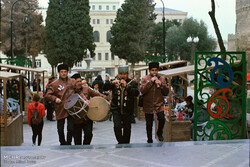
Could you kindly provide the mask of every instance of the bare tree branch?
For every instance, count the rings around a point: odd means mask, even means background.
[[[222,37],[215,17],[215,1],[213,0],[211,0],[212,10],[213,11],[209,11],[208,14],[209,14],[213,24],[215,31],[216,34],[218,39],[218,42],[221,52],[226,52],[226,51]],[[224,55],[221,57],[225,60],[226,59],[225,55]]]

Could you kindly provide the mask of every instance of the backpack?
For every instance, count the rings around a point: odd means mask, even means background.
[[[31,118],[32,124],[37,125],[41,123],[42,119],[40,113],[38,109],[37,109],[32,105],[33,110],[32,111],[31,115],[32,117]],[[40,108],[41,104],[40,103],[39,110]]]

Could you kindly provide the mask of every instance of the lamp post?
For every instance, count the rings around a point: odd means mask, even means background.
[[[10,26],[10,30],[11,44],[11,49],[10,47],[11,51],[11,58],[15,57],[14,56],[13,47],[13,9],[16,3],[20,1],[21,1],[27,4],[28,6],[29,7],[23,10],[29,10],[30,8],[30,6],[28,2],[24,0],[16,0],[12,5],[11,9],[11,13]],[[28,16],[26,15],[24,19],[24,21],[26,21]]]
[[[165,7],[163,1],[164,0],[161,0],[161,1],[163,5],[163,16],[162,20],[163,24],[163,55],[165,58]]]
[[[195,45],[199,42],[199,38],[198,37],[190,36],[187,38],[187,42],[191,44],[191,64],[194,64],[194,55]]]

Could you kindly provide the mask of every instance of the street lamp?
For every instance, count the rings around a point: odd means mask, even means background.
[[[187,42],[191,44],[191,64],[194,64],[194,55],[195,45],[199,42],[199,38],[198,37],[190,36],[187,38]]]
[[[164,0],[161,0],[161,1],[163,5],[163,16],[162,20],[163,24],[163,55],[165,59],[165,16],[164,11],[165,13],[165,7],[163,1]]]
[[[30,6],[28,2],[24,0],[16,0],[12,5],[11,9],[11,13],[10,26],[10,30],[11,44],[11,58],[15,57],[14,56],[13,47],[13,9],[16,3],[20,1],[21,1],[27,4],[28,6],[28,8],[22,10],[29,10],[30,8]],[[28,16],[29,15],[25,15],[24,21],[26,21]]]

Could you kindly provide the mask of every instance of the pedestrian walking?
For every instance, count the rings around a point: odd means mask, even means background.
[[[43,118],[46,114],[45,112],[45,108],[43,104],[39,102],[40,98],[41,97],[37,94],[34,94],[33,98],[33,102],[28,105],[28,124],[31,126],[33,135],[32,134],[32,139],[33,145],[36,145],[36,139],[38,135],[38,141],[37,145],[39,146],[41,145],[42,137],[42,132],[44,123]]]

